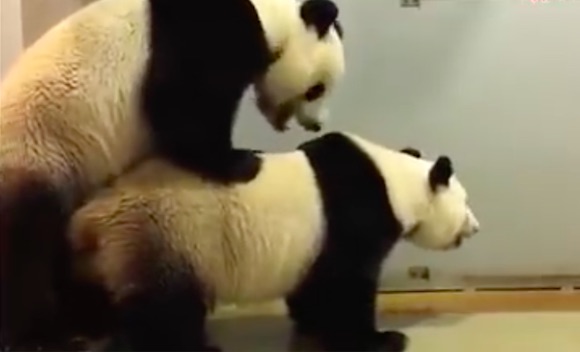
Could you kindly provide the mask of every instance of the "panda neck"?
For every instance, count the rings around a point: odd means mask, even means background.
[[[395,213],[402,225],[403,229],[403,235],[410,232],[417,226],[420,215],[424,213],[429,203],[427,182],[426,182],[429,166],[421,159],[412,160],[406,156],[402,156],[402,165],[390,165],[389,170],[390,176],[386,176],[386,181],[389,192]]]
[[[403,235],[416,227],[421,214],[423,214],[429,204],[429,193],[427,179],[432,162],[424,159],[420,159],[380,145],[367,140],[353,133],[344,133],[362,149],[373,161],[376,167],[384,180],[390,203],[395,216],[402,226],[403,230]]]

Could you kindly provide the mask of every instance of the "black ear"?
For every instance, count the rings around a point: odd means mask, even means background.
[[[437,186],[448,186],[450,177],[453,175],[453,166],[450,158],[446,156],[440,156],[436,161],[432,167],[429,173],[429,182],[432,190],[436,190]]]
[[[319,38],[323,38],[328,33],[329,29],[337,19],[339,12],[339,10],[335,3],[330,0],[307,0],[300,6],[300,14],[306,26],[314,26],[318,34]]]
[[[337,32],[338,36],[342,39],[344,39],[344,29],[341,23],[338,19],[336,19],[333,24]]]
[[[400,152],[403,153],[410,155],[417,158],[421,158],[422,156],[422,155],[421,151],[411,147],[407,147],[402,149],[401,148]]]

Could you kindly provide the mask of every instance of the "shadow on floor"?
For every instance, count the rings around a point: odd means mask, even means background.
[[[213,342],[219,346],[225,352],[312,352],[320,350],[312,339],[293,334],[291,322],[285,315],[273,314],[263,314],[261,315],[248,315],[212,318],[208,322],[208,331]],[[392,314],[378,317],[378,325],[380,330],[403,330],[418,326],[425,327],[448,328],[461,322],[465,315],[442,315],[428,314],[416,315]],[[105,340],[92,345],[91,351],[127,351],[126,345],[111,345]]]
[[[209,323],[209,332],[214,342],[218,344],[225,352],[231,351],[242,352],[261,352],[284,351],[293,352],[316,351],[316,345],[310,340],[303,337],[295,336],[292,332],[290,321],[284,316],[276,315],[264,315],[260,316],[246,316],[212,319]],[[382,317],[378,320],[381,330],[404,329],[420,324],[424,326],[446,326],[453,325],[461,320],[462,316],[411,315],[393,315]]]
[[[486,313],[463,315],[409,315],[391,314],[378,320],[381,330],[396,329],[405,331],[410,338],[410,343],[406,352],[488,352],[492,351],[497,352],[544,352],[548,351],[567,352],[580,352],[580,311],[569,312],[538,312]],[[222,348],[224,352],[248,352],[319,351],[312,341],[293,337],[290,321],[284,315],[274,315],[257,314],[236,316],[210,318],[209,331],[215,343]]]

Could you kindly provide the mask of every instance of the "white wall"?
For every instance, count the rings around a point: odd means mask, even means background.
[[[23,35],[24,45],[28,46],[49,28],[67,16],[91,1],[83,0],[22,0]]]
[[[11,65],[20,53],[22,49],[22,30],[21,11],[20,0],[0,0],[0,79],[3,78]]]
[[[580,274],[580,231],[577,223],[580,213],[580,2],[570,0],[535,4],[522,0],[425,1],[421,10],[400,8],[396,0],[339,0],[345,29],[348,54],[348,76],[333,104],[333,129],[349,129],[369,138],[397,147],[411,145],[422,148],[431,154],[448,153],[454,158],[460,175],[471,192],[471,199],[483,225],[483,232],[456,253],[433,254],[403,244],[389,263],[390,272],[397,272],[411,264],[429,264],[436,270],[475,274]],[[247,105],[237,132],[237,141],[245,146],[282,149],[294,146],[309,135],[297,131],[284,136],[272,132]]]
[[[1,16],[1,76],[3,77],[13,62],[23,49],[31,44],[49,28],[68,15],[88,3],[92,2],[92,0],[1,0],[0,12]]]

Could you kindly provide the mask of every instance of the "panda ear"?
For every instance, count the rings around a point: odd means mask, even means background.
[[[300,14],[302,19],[306,26],[314,26],[320,39],[323,38],[328,33],[329,29],[338,18],[339,10],[335,3],[330,0],[307,0],[300,6]]]
[[[400,150],[401,153],[407,154],[417,158],[421,158],[422,156],[422,152],[417,149],[411,147],[407,147]]]
[[[449,186],[449,180],[453,173],[453,166],[450,158],[446,156],[440,156],[436,161],[432,167],[429,173],[429,184],[434,192],[438,186]]]

